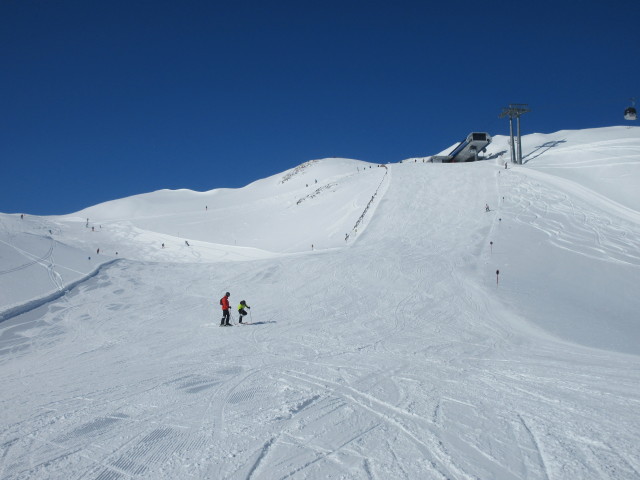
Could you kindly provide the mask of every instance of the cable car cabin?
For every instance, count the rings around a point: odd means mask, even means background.
[[[624,116],[625,120],[636,120],[637,118],[637,112],[635,108],[633,107],[629,107],[625,109]]]

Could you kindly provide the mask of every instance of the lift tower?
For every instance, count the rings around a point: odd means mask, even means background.
[[[510,133],[510,144],[511,162],[513,163],[522,164],[521,133],[520,135],[520,116],[525,113],[530,112],[527,104],[510,104],[508,107],[504,108],[499,118],[504,118],[505,116],[509,116]],[[518,156],[516,157],[514,149],[513,119],[513,118],[516,118],[517,126],[517,134]]]

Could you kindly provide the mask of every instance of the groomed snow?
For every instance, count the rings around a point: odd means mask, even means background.
[[[165,479],[188,478],[227,479],[341,478],[348,479],[634,479],[640,477],[640,328],[638,319],[640,275],[640,128],[613,127],[523,136],[524,165],[503,167],[508,158],[507,138],[497,136],[487,150],[489,160],[466,164],[430,164],[417,160],[383,166],[347,159],[320,159],[238,189],[203,192],[165,190],[113,201],[58,218],[0,214],[0,479]],[[220,329],[219,297],[230,291],[233,310],[242,298],[251,306],[249,325]]]

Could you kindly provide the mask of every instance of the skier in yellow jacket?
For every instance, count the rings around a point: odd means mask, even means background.
[[[245,300],[242,300],[238,306],[239,322],[239,323],[243,323],[243,317],[247,315],[247,311],[244,309],[249,309],[251,308],[247,305]]]

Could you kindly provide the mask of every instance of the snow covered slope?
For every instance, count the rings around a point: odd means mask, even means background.
[[[595,201],[596,197],[603,201],[611,200],[619,204],[616,208],[610,201],[607,208],[614,208],[619,214],[621,210],[619,206],[626,207],[636,214],[640,211],[640,189],[637,184],[640,173],[640,143],[638,139],[638,127],[611,127],[571,131],[565,130],[550,134],[536,134],[522,136],[523,163],[527,168],[522,170],[528,173],[539,172],[547,174],[544,179],[566,188],[572,188],[571,194],[579,196],[584,200]],[[509,159],[508,146],[508,137],[497,135],[487,149],[487,155],[495,155],[503,152],[504,161]]]
[[[366,210],[368,219],[388,184],[387,169],[361,161],[332,158],[307,162],[295,168],[239,189],[221,189],[204,192],[165,190],[107,202],[70,215],[55,217],[35,217],[0,214],[0,253],[5,261],[0,271],[0,315],[10,316],[64,291],[75,282],[97,271],[100,265],[121,258],[166,262],[188,262],[237,261],[276,257],[278,253],[292,253],[345,246],[345,235],[355,236],[358,223],[365,225],[360,218]]]
[[[9,317],[60,296],[78,282],[84,280],[98,272],[101,265],[109,262],[110,258],[92,258],[90,252],[73,242],[60,241],[61,225],[46,218],[0,214],[0,321],[5,317]]]
[[[640,360],[637,288],[640,284],[640,210],[635,192],[618,192],[598,178],[619,179],[616,190],[633,189],[640,176],[640,129],[614,128],[523,137],[526,164],[505,169],[506,142],[498,136],[491,145],[493,160],[469,164],[401,163],[382,167],[336,158],[311,163],[234,191],[156,192],[100,205],[71,216],[44,219],[1,215],[2,287],[6,304],[19,303],[11,281],[28,270],[34,287],[22,282],[23,299],[41,297],[47,281],[63,290],[67,281],[95,272],[97,247],[101,262],[115,260],[65,294],[32,309],[14,310],[0,325],[0,478],[171,478],[279,479],[284,478],[633,479],[640,473]],[[234,307],[243,298],[251,305],[250,325],[219,329],[219,298],[229,290]],[[62,269],[77,260],[88,264]]]
[[[345,159],[312,160],[283,173],[255,182],[240,189],[219,189],[208,192],[176,191],[165,190],[109,202],[86,209],[73,215],[81,221],[101,224],[103,229],[115,225],[125,237],[123,244],[135,243],[140,231],[164,234],[156,240],[154,247],[160,246],[163,238],[170,244],[176,239],[195,240],[208,243],[251,247],[277,252],[297,252],[310,250],[312,243],[320,249],[344,245],[344,236],[352,229],[361,213],[385,177],[386,169],[364,162]],[[129,230],[121,230],[123,222]]]

